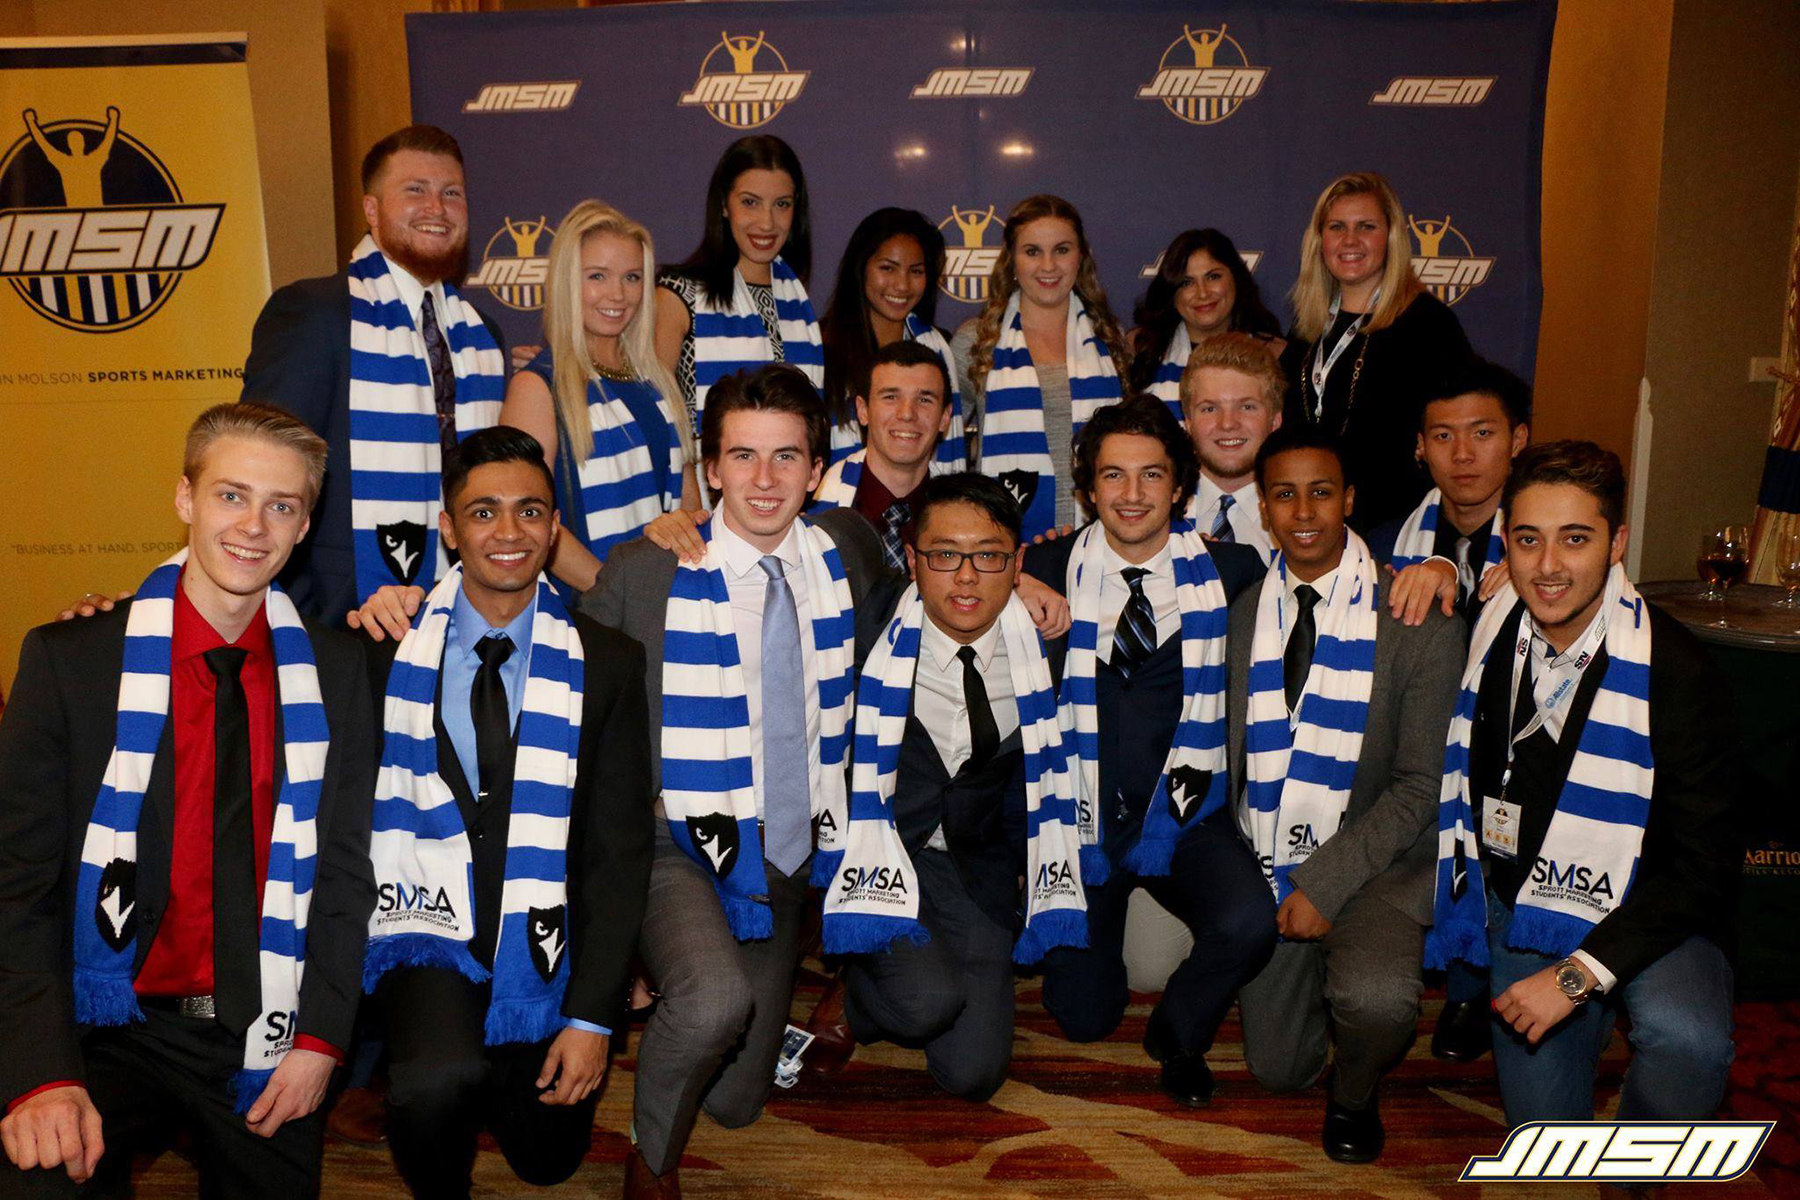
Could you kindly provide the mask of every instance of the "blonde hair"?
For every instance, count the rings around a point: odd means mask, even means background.
[[[1249,333],[1229,331],[1213,335],[1193,350],[1180,380],[1179,390],[1184,416],[1189,415],[1197,373],[1206,368],[1231,370],[1253,378],[1260,385],[1265,400],[1276,413],[1282,409],[1287,383],[1286,376],[1265,340]]]
[[[309,512],[317,501],[325,474],[328,448],[325,440],[304,423],[285,411],[253,402],[217,404],[200,413],[188,430],[184,450],[183,474],[192,483],[198,482],[207,454],[214,442],[229,435],[259,438],[298,452],[304,460],[307,484],[305,499]]]
[[[1330,320],[1330,306],[1339,286],[1323,261],[1322,232],[1330,207],[1343,198],[1372,195],[1382,210],[1388,227],[1386,250],[1378,303],[1364,328],[1370,332],[1390,326],[1423,288],[1414,275],[1411,264],[1411,244],[1407,229],[1406,215],[1392,186],[1380,175],[1371,171],[1345,174],[1332,181],[1319,195],[1303,238],[1299,274],[1289,295],[1297,332],[1303,340],[1315,341],[1325,332]]]
[[[646,228],[600,200],[588,199],[577,203],[561,221],[550,248],[543,325],[553,362],[553,396],[576,463],[586,461],[593,449],[587,394],[589,383],[597,374],[584,323],[582,296],[582,251],[589,236],[610,234],[636,240],[642,248],[643,298],[619,338],[625,359],[635,373],[656,388],[670,405],[685,461],[694,462],[692,418],[674,380],[655,354],[655,258],[652,238]]]
[[[1110,311],[1078,210],[1068,201],[1050,194],[1037,194],[1016,203],[1006,218],[1003,244],[989,278],[987,299],[977,321],[977,333],[971,352],[970,381],[975,391],[985,393],[985,380],[992,366],[992,354],[1000,336],[1000,324],[1008,303],[1018,286],[1014,266],[1015,242],[1021,228],[1040,218],[1053,217],[1067,221],[1075,231],[1081,255],[1074,291],[1081,298],[1096,333],[1111,356],[1117,374],[1122,381],[1128,377],[1130,361],[1118,323]]]

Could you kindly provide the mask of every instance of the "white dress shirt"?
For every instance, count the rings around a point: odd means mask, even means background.
[[[1322,615],[1321,610],[1329,598],[1342,568],[1342,560],[1340,564],[1311,581],[1301,580],[1290,570],[1286,578],[1282,604],[1282,647],[1285,654],[1287,642],[1292,635],[1299,610],[1299,604],[1296,594],[1297,587],[1304,585],[1310,587],[1320,596],[1313,609],[1315,626]]]
[[[424,295],[431,294],[436,317],[440,331],[444,330],[446,322],[445,307],[446,302],[442,284],[437,281],[427,286],[389,257],[384,255],[401,300],[407,308],[415,329],[421,331],[421,312]],[[430,359],[428,354],[425,360],[430,375]]]
[[[1128,564],[1108,543],[1104,550],[1100,605],[1096,635],[1096,653],[1099,661],[1110,663],[1118,621],[1130,596],[1130,587],[1121,573],[1126,567],[1135,566],[1149,572],[1140,582],[1154,615],[1157,647],[1180,631],[1180,617],[1172,564],[1172,551],[1167,542],[1155,556],[1140,564]]]
[[[972,738],[964,682],[964,667],[958,655],[962,645],[937,628],[928,615],[922,623],[920,651],[915,677],[913,712],[932,740],[948,773],[954,777],[972,754]],[[1019,726],[1018,709],[1007,652],[998,620],[972,644],[1000,741],[1005,741]],[[944,850],[948,847],[940,824],[926,844],[930,848]]]
[[[770,579],[759,565],[765,554],[735,533],[722,513],[714,526],[714,538],[719,542],[725,558],[724,574],[730,600],[736,639],[746,686],[751,754],[757,812],[760,821],[764,810],[762,759],[761,635],[765,592]],[[793,595],[802,639],[802,664],[806,693],[806,721],[811,787],[818,788],[819,699],[816,654],[812,639],[811,612],[805,574],[801,564],[800,530],[797,522],[774,552],[784,565],[784,576]]]
[[[1266,563],[1273,558],[1273,544],[1262,522],[1258,491],[1253,479],[1228,494],[1202,472],[1187,514],[1201,534],[1210,534],[1219,514],[1221,497],[1230,494],[1233,502],[1227,512],[1227,518],[1238,543],[1257,548]]]

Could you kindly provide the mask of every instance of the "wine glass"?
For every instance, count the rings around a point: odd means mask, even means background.
[[[1800,608],[1800,528],[1783,531],[1776,542],[1775,573],[1778,581],[1786,590],[1786,598],[1777,602],[1778,606],[1790,609]]]
[[[1699,573],[1709,586],[1700,599],[1721,604],[1719,619],[1708,624],[1716,628],[1727,628],[1723,606],[1728,588],[1743,578],[1748,570],[1749,536],[1747,526],[1727,524],[1715,528],[1702,537],[1698,563]]]

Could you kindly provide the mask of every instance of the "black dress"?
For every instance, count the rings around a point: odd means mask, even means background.
[[[1415,458],[1422,407],[1430,391],[1473,353],[1456,315],[1430,292],[1420,292],[1391,325],[1370,335],[1356,335],[1339,357],[1325,383],[1323,410],[1316,418],[1310,372],[1312,346],[1290,331],[1287,361],[1294,365],[1283,422],[1318,423],[1343,438],[1348,483],[1356,489],[1349,525],[1360,533],[1412,512],[1431,485],[1428,475]],[[1340,313],[1339,322],[1322,339],[1328,349],[1355,315]]]

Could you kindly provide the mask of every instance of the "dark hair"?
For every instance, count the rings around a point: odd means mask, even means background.
[[[701,451],[704,462],[715,462],[721,451],[720,445],[725,417],[732,411],[765,411],[791,413],[805,422],[809,459],[825,458],[829,445],[830,431],[825,411],[817,391],[800,368],[784,363],[771,363],[754,368],[746,368],[722,378],[708,392],[701,425]]]
[[[1262,301],[1257,283],[1229,236],[1211,227],[1181,231],[1163,251],[1156,273],[1132,314],[1139,331],[1129,384],[1136,390],[1148,389],[1181,321],[1174,299],[1185,278],[1187,262],[1194,253],[1202,250],[1231,271],[1236,299],[1226,328],[1270,339],[1280,336],[1280,323]]]
[[[442,486],[446,508],[453,506],[459,492],[474,468],[493,463],[524,462],[534,467],[542,474],[546,490],[546,498],[555,504],[555,483],[545,459],[543,445],[532,435],[512,426],[495,425],[476,432],[461,441],[443,464]]]
[[[1566,484],[1575,486],[1595,497],[1612,534],[1623,525],[1626,499],[1626,478],[1619,456],[1588,440],[1559,440],[1529,446],[1516,457],[1502,494],[1502,505],[1510,521],[1516,495],[1530,486],[1541,484]]]
[[[398,152],[409,150],[450,157],[462,166],[464,160],[459,143],[450,133],[434,125],[416,124],[400,128],[377,141],[365,154],[361,168],[361,182],[365,194],[370,191],[374,182],[389,159]]]
[[[1130,434],[1151,437],[1161,442],[1171,461],[1176,488],[1175,511],[1177,516],[1184,512],[1186,501],[1196,490],[1199,474],[1199,461],[1191,440],[1160,398],[1140,391],[1121,402],[1098,408],[1086,423],[1076,445],[1072,473],[1074,487],[1092,497],[1100,450],[1106,437],[1116,434]]]
[[[1432,403],[1471,394],[1489,396],[1498,401],[1505,412],[1510,429],[1530,423],[1533,409],[1532,388],[1519,377],[1500,365],[1472,356],[1456,364],[1439,379],[1427,394],[1426,405],[1421,407],[1421,428],[1424,427],[1425,407]]]
[[[824,346],[824,397],[829,412],[838,425],[852,422],[854,396],[866,394],[868,375],[877,347],[866,304],[863,281],[867,265],[881,245],[894,236],[912,237],[921,249],[926,275],[925,290],[913,312],[928,325],[934,322],[937,289],[944,258],[944,241],[940,231],[916,210],[885,206],[866,216],[853,231],[841,257],[833,291],[819,322]]]
[[[881,365],[896,365],[905,367],[935,366],[942,376],[944,392],[943,401],[948,408],[952,387],[948,366],[941,355],[930,346],[910,339],[904,339],[880,348],[873,355],[856,394],[867,398],[871,389],[874,368]]]
[[[804,284],[810,275],[811,237],[807,188],[798,156],[784,140],[770,135],[752,135],[735,140],[722,154],[711,175],[707,190],[701,243],[674,270],[699,282],[713,304],[728,304],[733,293],[733,274],[740,256],[726,211],[728,196],[738,177],[751,169],[782,170],[794,181],[794,216],[780,256]]]
[[[1011,533],[1016,547],[1022,540],[1022,513],[1011,492],[995,478],[977,472],[964,471],[947,474],[928,476],[914,505],[911,523],[915,544],[918,533],[925,527],[928,513],[933,507],[953,503],[966,503],[981,509],[996,523]]]
[[[1325,451],[1333,455],[1342,472],[1345,460],[1344,447],[1341,439],[1324,429],[1308,422],[1285,423],[1269,434],[1257,454],[1255,462],[1255,476],[1259,491],[1263,486],[1267,464],[1276,456],[1290,451],[1312,449]]]

